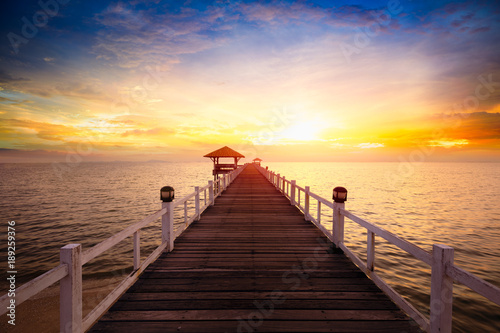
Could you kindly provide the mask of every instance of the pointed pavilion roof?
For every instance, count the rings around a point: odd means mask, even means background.
[[[235,157],[244,158],[245,156],[226,146],[223,147],[212,152],[203,156],[204,157]]]

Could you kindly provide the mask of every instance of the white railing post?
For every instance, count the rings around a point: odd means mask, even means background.
[[[372,231],[368,230],[367,231],[367,269],[373,272],[374,268],[375,248],[375,235]]]
[[[187,201],[185,201],[184,204],[184,221],[186,228],[187,226],[188,218],[188,214]]]
[[[60,263],[68,266],[68,275],[60,280],[60,332],[67,333],[79,333],[83,331],[82,322],[82,248],[81,244],[68,244],[60,249]]]
[[[214,205],[214,181],[209,181],[209,201],[210,205]]]
[[[337,248],[340,248],[340,245],[343,244],[344,240],[344,216],[340,213],[340,209],[344,209],[345,205],[342,201],[342,203],[338,202],[334,202],[333,205],[333,229],[332,227],[334,242]]]
[[[291,180],[291,199],[290,201],[291,205],[296,205],[295,199],[296,187],[296,180]]]
[[[162,202],[162,209],[166,207],[167,211],[162,217],[162,242],[167,244],[167,251],[170,252],[174,249],[174,233],[173,229],[174,213],[174,207],[173,202]]]
[[[133,258],[134,266],[134,270],[137,270],[140,266],[141,259],[140,250],[140,229],[133,234],[133,252],[134,260]]]
[[[195,186],[195,221],[199,221],[200,217],[200,195],[199,186]]]
[[[317,223],[320,224],[321,224],[321,201],[318,200],[317,203]]]
[[[430,333],[452,333],[452,313],[453,291],[453,279],[446,275],[446,267],[454,263],[454,249],[448,246],[434,243],[432,257],[431,282],[430,315]]]
[[[305,188],[304,208],[304,213],[305,219],[306,221],[310,221],[309,214],[310,196],[309,197],[310,188],[311,187],[307,186]]]
[[[278,172],[276,180],[275,185],[278,190],[280,190],[280,175]]]

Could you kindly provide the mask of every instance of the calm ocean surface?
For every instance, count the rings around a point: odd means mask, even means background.
[[[396,163],[265,163],[270,169],[296,181],[299,186],[310,186],[312,192],[329,199],[334,186],[345,186],[349,191],[346,209],[363,218],[384,228],[429,251],[436,242],[455,247],[455,264],[500,287],[500,163],[424,163],[415,165]],[[18,286],[58,265],[60,247],[70,243],[80,243],[87,249],[159,209],[159,189],[165,185],[174,186],[177,199],[192,192],[194,186],[204,186],[211,178],[211,162],[198,163],[81,163],[58,177],[50,164],[0,164],[0,213],[3,223],[0,227],[0,249],[2,256],[0,267],[0,293],[7,291],[6,274],[6,242],[7,221],[16,220],[16,262]],[[376,239],[376,271],[421,311],[428,312],[430,288],[430,268],[382,240]],[[130,238],[84,266],[84,312],[94,307],[121,278],[132,270],[132,242]],[[454,332],[500,332],[500,308],[462,286],[454,285]],[[18,324],[14,331],[27,332],[34,330],[38,332],[54,332],[58,330],[58,310],[57,288],[52,287],[18,309]],[[360,257],[365,257],[366,237],[365,230],[346,219],[346,242]],[[146,229],[141,235],[142,254],[144,258],[160,243],[159,221]],[[331,211],[323,210],[322,222],[331,230]],[[1,316],[0,331],[13,328],[5,325],[7,317]]]

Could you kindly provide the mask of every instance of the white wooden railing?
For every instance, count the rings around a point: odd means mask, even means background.
[[[148,265],[156,259],[165,249],[170,252],[174,247],[174,240],[194,221],[199,220],[200,216],[229,185],[245,167],[241,166],[215,181],[209,181],[205,187],[196,187],[194,192],[180,199],[170,202],[163,202],[161,209],[94,246],[84,251],[81,244],[70,244],[60,248],[60,264],[56,267],[40,276],[28,282],[16,290],[15,304],[17,306],[60,280],[60,332],[80,333],[89,329],[102,314],[106,312],[115,301],[133,284]],[[82,266],[116,245],[130,236],[133,236],[133,262],[134,270],[83,319],[82,315]],[[140,230],[160,218],[162,222],[162,243],[141,263],[140,246]],[[174,209],[183,205],[183,225],[174,232]],[[6,314],[11,299],[7,293],[0,298],[0,315]],[[188,201],[194,199],[194,208],[188,209]]]
[[[288,180],[284,177],[263,167],[257,166],[258,170],[281,192],[289,199],[291,204],[297,206],[304,214],[305,219],[316,225],[334,244],[336,248],[340,249],[361,269],[403,310],[419,324],[425,331],[435,333],[451,333],[452,326],[453,281],[462,284],[500,306],[500,288],[458,267],[453,263],[454,249],[446,245],[434,244],[431,253],[406,240],[355,215],[346,210],[343,203],[332,202],[311,192],[308,186],[303,188],[297,185],[295,180]],[[382,279],[375,271],[375,239],[376,235],[388,241],[431,267],[430,319],[429,319],[406,300]],[[344,220],[345,216],[367,230],[367,258],[364,262],[344,244]],[[333,214],[332,231],[328,230],[321,222],[322,205],[331,209]],[[312,213],[310,202],[311,198],[317,201],[317,211]]]

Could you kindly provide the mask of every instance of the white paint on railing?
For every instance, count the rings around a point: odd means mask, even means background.
[[[172,251],[174,247],[174,232],[173,228],[174,216],[174,202],[162,202],[162,208],[167,210],[166,214],[162,215],[162,242],[167,244],[166,248],[168,252]]]
[[[96,257],[114,246],[122,241],[128,237],[132,236],[134,232],[144,227],[153,221],[157,219],[163,215],[168,211],[164,208],[156,212],[145,218],[141,221],[134,224],[128,227],[98,244],[91,248],[83,252],[82,264],[85,264]]]
[[[156,260],[165,249],[167,244],[168,243],[162,243],[156,248],[142,264],[139,268],[131,273],[109,294],[83,319],[83,331],[87,331],[114,303],[123,293],[135,283],[140,275],[149,265],[151,263]]]
[[[133,235],[133,258],[134,270],[137,270],[140,266],[141,259],[140,242],[140,234],[141,230],[139,228]]]
[[[334,242],[338,249],[340,245],[344,243],[344,216],[341,212],[341,209],[344,209],[345,204],[343,203],[334,202],[333,204],[334,208],[333,209],[332,230],[333,234]]]
[[[200,218],[200,194],[199,196],[200,192],[199,186],[195,186],[195,221],[198,221]]]
[[[291,205],[296,205],[295,196],[296,198],[296,180],[292,180],[291,183],[291,197],[290,201]]]
[[[312,198],[323,204],[327,207],[333,209],[333,203],[330,201],[321,197],[318,195],[314,193],[310,192],[309,194],[311,198]]]
[[[367,231],[367,263],[366,265],[368,270],[373,271],[374,271],[375,251],[375,235],[372,231],[368,230]]]
[[[452,329],[452,315],[453,293],[453,279],[446,274],[446,267],[453,264],[454,256],[454,249],[448,246],[439,244],[433,245],[431,280],[430,316],[430,333],[451,333]]]
[[[456,281],[466,286],[475,291],[484,297],[497,304],[500,305],[500,288],[458,267],[454,265],[447,265],[446,268],[446,273]]]
[[[430,253],[390,232],[375,225],[362,219],[343,209],[340,210],[341,214],[367,229],[373,232],[377,235],[385,239],[389,242],[393,244],[429,265],[433,264],[432,263],[431,255]]]
[[[310,205],[309,198],[309,194],[310,190],[309,186],[306,186],[305,189],[304,206],[304,216],[306,221],[310,221],[311,220],[309,212],[309,203]]]
[[[214,205],[214,183],[213,181],[209,181],[209,201],[210,205]]]
[[[184,222],[186,228],[188,225],[188,214],[187,201],[185,201],[184,204]]]
[[[58,282],[68,274],[68,265],[64,264],[60,264],[60,265],[41,275],[18,288],[16,288],[15,303],[17,307],[20,304],[31,297],[37,294],[46,288],[57,282]],[[0,315],[2,315],[8,311],[7,307],[10,305],[10,298],[8,292],[0,298]]]
[[[319,225],[321,222],[321,203],[319,200],[317,203],[317,216],[316,221]]]
[[[299,208],[299,209],[303,210],[303,209],[301,205],[301,188],[298,186],[296,186],[297,192],[297,200],[296,204]]]
[[[81,244],[70,244],[60,248],[60,263],[68,266],[68,274],[60,280],[60,332],[82,332],[82,248]]]

